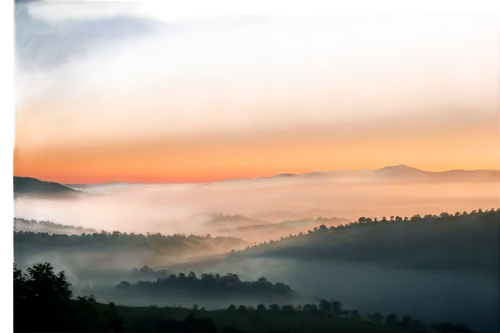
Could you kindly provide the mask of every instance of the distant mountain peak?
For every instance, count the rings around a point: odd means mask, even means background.
[[[439,175],[432,172],[425,171],[412,167],[402,164],[399,165],[389,166],[373,171],[373,174],[377,177],[382,177],[379,179],[383,179],[387,180],[392,179],[399,180],[403,179],[410,180],[423,180],[434,175]]]
[[[296,174],[290,173],[281,173],[279,174],[278,174],[274,177],[291,177],[296,176]]]
[[[399,165],[394,165],[388,166],[378,169],[378,170],[395,169],[417,169],[409,166],[405,164],[397,164]]]
[[[380,173],[378,172],[399,172],[397,173],[406,172],[426,172],[424,171],[414,167],[409,166],[405,164],[399,164],[397,165],[387,166],[373,171]]]

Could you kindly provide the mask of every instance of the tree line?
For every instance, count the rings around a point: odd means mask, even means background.
[[[49,229],[53,229],[65,231],[71,231],[79,233],[97,233],[97,230],[89,228],[85,228],[81,226],[70,225],[57,223],[49,221],[39,221],[32,219],[27,219],[20,217],[13,217],[12,222],[14,226],[18,225],[28,227],[34,227],[39,226],[44,227]]]
[[[134,249],[146,249],[156,251],[160,253],[191,250],[207,249],[224,250],[228,251],[233,248],[242,246],[246,243],[238,238],[206,235],[188,235],[182,234],[164,235],[160,233],[150,233],[144,234],[113,232],[87,233],[83,233],[79,235],[53,234],[45,232],[21,231],[14,231],[14,242],[15,248],[22,250],[26,249],[30,247],[45,248],[79,247],[83,250],[87,247],[109,248],[116,247],[126,247]]]

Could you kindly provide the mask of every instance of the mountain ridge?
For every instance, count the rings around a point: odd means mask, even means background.
[[[306,234],[293,235],[272,243],[265,242],[237,252],[236,254],[255,256],[286,257],[286,256],[308,260],[378,262],[387,264],[392,261],[391,265],[412,265],[416,268],[442,267],[446,265],[458,271],[469,265],[469,269],[481,269],[489,274],[496,275],[496,264],[500,259],[497,253],[498,219],[500,215],[500,210],[493,208],[489,210],[474,210],[468,213],[443,213],[439,215],[414,215],[407,220],[400,217],[389,220],[367,220],[363,217],[354,222],[329,228],[322,228]],[[463,250],[480,247],[482,251],[474,252]],[[454,258],[448,257],[452,248],[455,253]],[[409,260],[409,255],[421,254]],[[481,253],[483,257],[477,258],[476,253]],[[400,241],[407,238],[405,242]]]
[[[442,171],[431,171],[423,170],[403,164],[399,164],[375,169],[344,170],[320,171],[316,171],[298,174],[290,173],[281,173],[273,176],[256,178],[230,179],[204,184],[214,184],[228,182],[259,180],[310,178],[333,178],[343,176],[359,176],[367,178],[371,176],[384,180],[391,177],[395,180],[401,180],[405,178],[408,180],[430,180],[434,181],[451,180],[451,176],[462,177],[461,181],[487,181],[498,180],[500,183],[500,170],[480,169],[469,170],[461,169],[454,169]]]
[[[368,180],[385,179],[405,179],[414,178],[415,180],[446,181],[458,180],[465,181],[500,181],[500,170],[491,170],[483,169],[471,170],[457,169],[442,171],[426,171],[402,164],[385,167],[373,170],[369,169],[349,170],[317,171],[300,174],[284,173],[269,177],[230,179],[222,180],[192,187],[195,188],[203,188],[222,185],[236,184],[267,181],[294,180],[323,180],[327,181],[347,179],[364,179]]]

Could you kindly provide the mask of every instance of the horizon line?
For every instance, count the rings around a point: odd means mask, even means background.
[[[51,182],[69,186],[84,185],[100,185],[123,184],[150,185],[156,185],[154,184],[163,185],[174,184],[178,185],[187,184],[185,185],[194,184],[210,184],[228,181],[250,180],[257,179],[266,179],[284,176],[298,176],[319,173],[325,174],[332,172],[341,172],[343,171],[348,172],[371,171],[378,171],[389,168],[403,167],[420,171],[431,173],[441,173],[453,171],[500,171],[500,169],[451,169],[440,171],[432,171],[421,169],[404,164],[394,164],[375,169],[371,169],[367,168],[346,170],[347,169],[337,169],[326,171],[317,171],[319,170],[301,173],[292,173],[284,172],[269,176],[255,177],[233,178],[223,179],[212,181],[186,182],[136,182],[116,180],[99,183],[90,183],[62,182],[41,179],[41,178],[30,176],[13,175],[13,177],[26,178],[31,178],[46,182]]]

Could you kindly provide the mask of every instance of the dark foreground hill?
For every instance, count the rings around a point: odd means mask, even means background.
[[[499,258],[499,230],[500,210],[477,211],[449,214],[444,212],[439,216],[427,215],[423,217],[416,215],[410,218],[394,217],[378,221],[363,217],[354,223],[329,228],[321,226],[313,231],[285,238],[280,241],[273,241],[253,246],[241,251],[233,253],[233,257],[285,257],[297,260],[314,260],[389,266],[399,268],[468,271],[476,271],[498,278]]]
[[[363,318],[357,310],[344,310],[340,301],[321,300],[318,304],[306,304],[302,306],[285,305],[281,307],[275,304],[268,305],[260,304],[255,307],[230,305],[225,309],[209,311],[194,305],[192,309],[169,307],[131,307],[117,306],[113,303],[105,304],[97,303],[92,295],[74,298],[70,285],[63,270],[57,274],[49,263],[40,263],[28,268],[25,273],[14,266],[14,332],[42,331],[63,332],[307,332],[424,332],[427,325],[407,315],[401,319],[393,315],[384,316],[378,312]],[[434,329],[443,332],[471,332],[466,326],[458,324],[443,323],[430,325]]]

